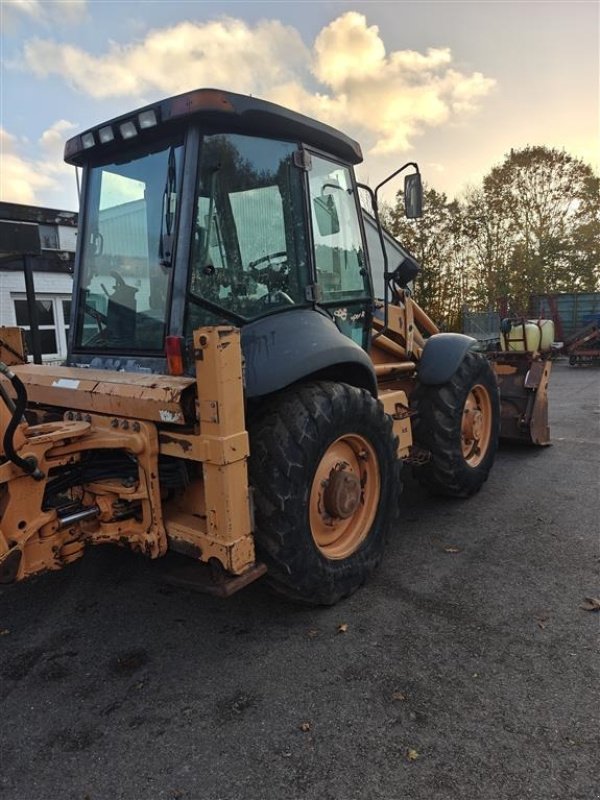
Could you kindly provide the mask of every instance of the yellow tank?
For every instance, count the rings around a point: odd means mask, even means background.
[[[502,350],[515,352],[532,351],[538,351],[542,352],[549,351],[554,338],[554,324],[552,320],[541,319],[537,320],[525,320],[521,322],[513,322],[510,332],[501,335],[501,346]]]

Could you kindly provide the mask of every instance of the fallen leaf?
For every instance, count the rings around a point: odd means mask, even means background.
[[[311,730],[311,726],[310,722],[306,721],[300,724],[300,730],[304,732],[307,732]]]
[[[461,552],[461,549],[455,546],[445,546],[444,548],[444,552],[452,554],[456,554]]]
[[[343,623],[338,625],[338,633],[346,633],[348,630],[348,625],[347,623]]]
[[[308,638],[317,638],[320,632],[318,628],[312,628],[307,631],[307,634]]]
[[[600,611],[600,598],[594,597],[586,597],[580,605],[581,609],[589,611]]]
[[[392,699],[395,701],[404,701],[407,699],[405,694],[400,691],[396,691],[392,693]]]
[[[546,626],[545,622],[543,620],[539,620],[538,618],[537,623],[538,627],[542,630],[544,630]]]
[[[10,630],[8,629],[1,629],[0,632],[0,636],[5,636],[10,634]]]
[[[419,752],[414,749],[410,748],[407,752],[407,757],[409,761],[416,761],[419,757]]]

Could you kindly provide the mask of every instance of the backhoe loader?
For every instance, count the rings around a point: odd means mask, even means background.
[[[112,543],[157,559],[171,550],[188,558],[187,580],[224,597],[262,576],[277,593],[307,604],[332,604],[358,589],[381,559],[386,537],[400,526],[401,467],[411,465],[419,481],[436,493],[465,498],[481,489],[492,467],[500,430],[499,391],[493,367],[466,335],[440,333],[408,289],[419,268],[409,253],[390,265],[378,212],[378,191],[403,170],[406,216],[419,217],[423,195],[418,165],[407,163],[373,190],[357,182],[353,168],[363,160],[359,144],[324,124],[263,100],[214,89],[200,89],[152,104],[86,130],[65,143],[65,161],[83,170],[68,359],[64,366],[29,364],[20,329],[0,328],[0,582],[11,583],[76,561],[89,545]],[[383,255],[383,297],[375,298],[359,191],[370,195]]]

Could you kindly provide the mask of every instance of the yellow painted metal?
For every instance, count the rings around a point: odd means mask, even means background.
[[[14,581],[43,570],[57,569],[82,555],[86,543],[114,543],[127,546],[153,558],[163,555],[170,544],[205,562],[216,557],[226,569],[240,576],[255,564],[247,470],[248,435],[245,429],[240,331],[230,327],[201,328],[195,335],[196,378],[182,378],[24,365],[14,369],[25,383],[30,397],[63,413],[63,420],[20,426],[14,435],[14,446],[20,458],[34,457],[45,477],[38,482],[9,461],[0,464],[0,581]],[[55,509],[41,510],[49,473],[76,462],[88,451],[121,450],[135,456],[139,475],[130,485],[116,480],[97,480],[75,489],[73,499],[78,510],[91,513],[88,518],[64,524]],[[158,452],[197,463],[196,474],[189,487],[170,494],[161,490]],[[11,415],[0,402],[0,433],[7,427]],[[181,423],[191,412],[194,418],[185,427]],[[98,406],[108,413],[94,413]]]
[[[247,468],[248,445],[245,429],[240,332],[237,328],[220,326],[201,328],[194,333],[198,402],[200,410],[200,433],[210,441],[220,439],[239,442],[235,449],[228,448],[226,460],[221,456],[214,460],[206,459],[203,463],[204,494],[206,513],[206,545],[225,547],[229,553],[225,567],[237,575],[255,562]]]
[[[519,441],[539,446],[550,445],[550,433],[548,417],[548,387],[553,361],[528,352],[496,353],[492,362],[499,385],[501,404],[500,436],[504,439]]]
[[[24,334],[22,329],[18,327],[10,327],[0,326],[0,361],[9,366],[20,364],[26,361]]]
[[[109,414],[129,418],[143,419],[160,423],[183,425],[186,421],[186,399],[189,415],[193,414],[193,389],[195,382],[192,377],[160,376],[149,374],[127,373],[114,371],[74,368],[46,365],[25,364],[12,369],[24,384],[30,403],[37,403],[92,413]],[[11,391],[9,381],[3,384]]]
[[[357,434],[346,434],[336,440],[328,447],[315,471],[309,498],[309,517],[312,536],[317,547],[323,556],[332,560],[346,559],[358,549],[369,533],[377,512],[380,497],[381,479],[379,465],[374,448],[365,438]],[[349,481],[349,488],[340,487],[337,513],[328,505],[327,494],[331,482],[345,478]]]
[[[409,454],[410,449],[413,443],[409,409],[407,396],[404,390],[385,389],[380,391],[378,396],[383,406],[386,413],[392,418],[394,435],[398,436],[398,442],[397,453],[399,458],[406,458]]]
[[[249,455],[249,443],[247,431],[243,431],[222,437],[175,431],[159,432],[160,450],[161,454],[193,461],[209,461],[216,464],[226,464],[235,462]]]
[[[464,459],[471,467],[475,468],[480,464],[487,454],[490,441],[492,428],[492,405],[490,396],[486,387],[478,383],[471,388],[465,401],[461,423],[461,446]]]
[[[383,364],[376,364],[374,367],[375,373],[378,377],[382,376],[394,376],[400,374],[412,373],[415,371],[416,365],[414,361],[407,361],[403,362],[391,362]]]
[[[46,479],[36,481],[9,461],[0,466],[0,575],[6,580],[19,580],[42,570],[59,569],[83,552],[83,547],[70,546],[75,542],[124,544],[150,557],[162,556],[167,550],[166,532],[162,520],[162,504],[156,466],[158,443],[156,428],[153,424],[140,421],[118,420],[128,425],[115,425],[112,418],[90,415],[86,421],[67,420],[26,427],[24,431],[24,442],[18,451],[21,458],[34,457]],[[138,480],[133,488],[117,483],[100,482],[83,486],[77,498],[83,508],[98,507],[98,518],[63,527],[55,509],[43,510],[43,500],[48,474],[59,467],[76,463],[84,451],[124,450],[135,456],[138,466]],[[116,521],[113,507],[118,502],[131,504],[138,510],[129,519]],[[14,574],[5,565],[15,563]]]

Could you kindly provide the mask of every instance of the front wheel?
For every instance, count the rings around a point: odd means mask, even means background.
[[[468,352],[451,380],[440,386],[419,385],[411,399],[411,404],[417,413],[414,435],[416,442],[431,452],[431,461],[414,469],[417,480],[435,493],[449,496],[466,497],[478,491],[486,480],[493,463],[498,444],[500,421],[499,392],[494,372],[486,358],[474,352]]]
[[[399,469],[391,420],[376,399],[366,391],[344,384],[323,381],[294,387],[260,411],[250,428],[251,453],[249,466],[255,501],[257,551],[268,567],[267,580],[277,593],[305,603],[330,605],[354,592],[366,579],[380,561],[387,533],[396,515],[400,490]]]

